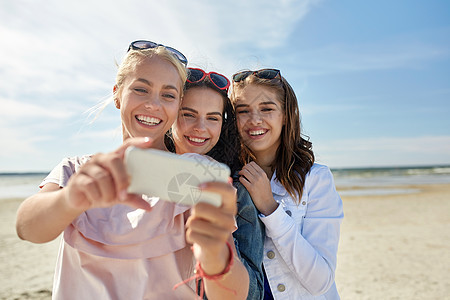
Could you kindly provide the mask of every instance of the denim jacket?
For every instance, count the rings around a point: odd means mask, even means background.
[[[237,191],[237,208],[238,210],[236,218],[237,228],[233,234],[234,242],[239,258],[247,270],[249,275],[249,290],[247,300],[262,300],[264,297],[264,277],[262,268],[264,247],[265,232],[265,228],[259,217],[259,212],[254,205],[250,195],[246,189],[237,179],[238,175],[234,179],[233,184]],[[201,281],[198,284],[198,291],[200,287]],[[207,299],[206,294],[202,299]]]
[[[249,273],[249,291],[247,299],[263,299],[264,295],[264,277],[262,267],[264,248],[265,228],[259,217],[259,213],[256,208],[246,188],[238,181],[234,181],[233,184],[237,190],[237,205],[238,211],[236,219],[238,229],[233,234],[235,244],[239,257]]]

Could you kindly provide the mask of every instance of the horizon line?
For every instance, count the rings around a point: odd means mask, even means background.
[[[332,170],[338,171],[345,170],[356,170],[373,169],[371,170],[378,169],[380,170],[385,169],[400,169],[429,168],[450,167],[450,164],[444,163],[439,164],[427,164],[405,165],[392,165],[370,166],[360,166],[338,167],[333,167],[327,166]],[[52,170],[46,171],[0,171],[0,175],[7,175],[11,176],[20,175],[31,175],[48,174]]]

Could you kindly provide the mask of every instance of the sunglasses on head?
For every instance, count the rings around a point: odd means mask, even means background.
[[[136,50],[142,50],[146,49],[155,48],[159,46],[161,46],[165,48],[174,55],[181,62],[186,66],[188,62],[186,57],[179,51],[171,47],[170,47],[150,41],[142,40],[138,40],[133,42],[129,45],[127,52],[131,49]]]
[[[253,75],[259,78],[264,79],[268,79],[268,80],[277,78],[277,77],[281,79],[281,77],[280,70],[274,69],[260,69],[262,70],[252,71],[245,71],[239,72],[233,75],[232,78],[234,82],[239,82],[245,80],[248,76]]]
[[[230,83],[228,79],[223,75],[215,72],[211,72],[207,73],[204,70],[196,68],[188,68],[188,73],[187,82],[192,83],[200,82],[206,78],[207,76],[209,79],[218,89],[227,91],[230,85]]]

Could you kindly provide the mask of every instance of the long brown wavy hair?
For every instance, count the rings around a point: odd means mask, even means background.
[[[276,153],[276,157],[272,164],[272,171],[276,171],[276,178],[284,187],[293,199],[301,199],[306,176],[310,170],[315,160],[311,142],[309,141],[309,137],[301,134],[301,123],[298,105],[297,98],[292,88],[285,78],[280,75],[273,79],[265,79],[259,78],[254,75],[251,75],[239,82],[233,82],[233,86],[230,99],[234,105],[236,101],[235,94],[237,90],[242,89],[246,86],[251,84],[268,88],[275,92],[281,105],[284,114],[285,124],[282,129],[281,134],[281,141]],[[256,157],[247,146],[241,143],[241,161],[245,164],[251,161],[256,161]]]

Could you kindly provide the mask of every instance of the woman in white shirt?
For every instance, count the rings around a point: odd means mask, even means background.
[[[336,191],[332,175],[328,167],[315,163],[311,143],[302,137],[299,111],[296,96],[290,85],[281,75],[279,70],[271,69],[264,69],[256,71],[243,71],[233,75],[233,88],[231,98],[236,111],[237,124],[242,140],[242,159],[245,165],[239,173],[241,182],[248,190],[260,214],[260,218],[266,227],[266,237],[264,243],[265,299],[339,299],[335,283],[335,269],[341,222],[343,218],[343,209],[342,202]]]

